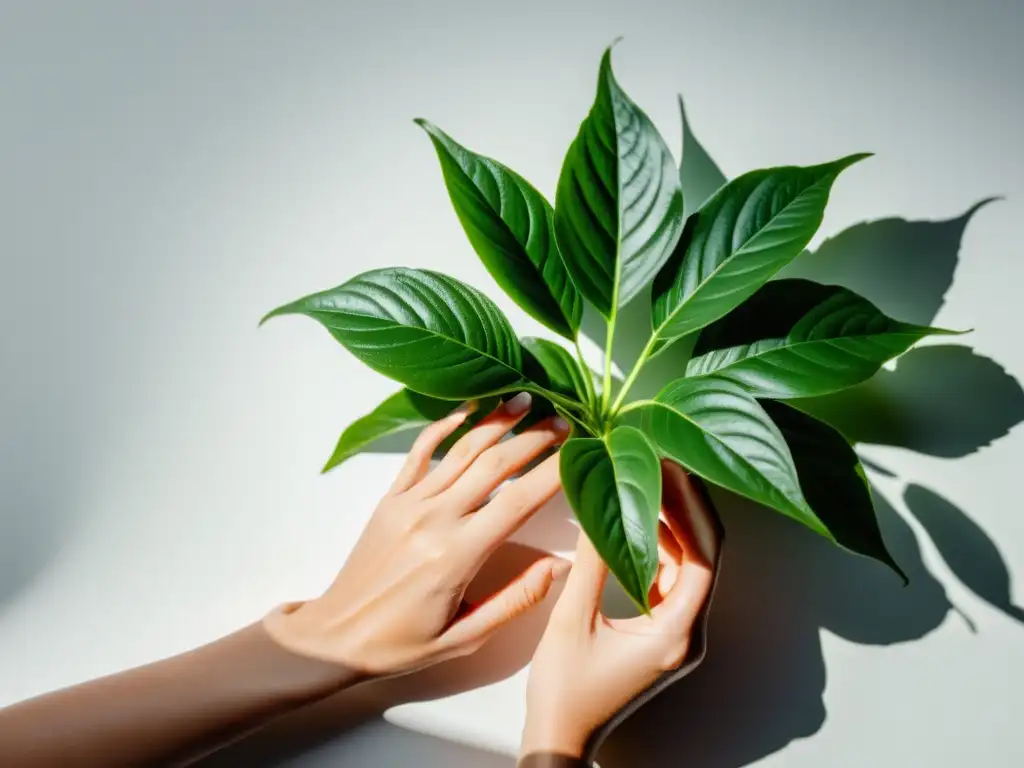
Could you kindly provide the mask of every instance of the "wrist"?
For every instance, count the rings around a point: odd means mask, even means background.
[[[538,712],[531,712],[528,707],[527,718],[523,733],[520,752],[523,757],[537,755],[559,755],[567,758],[582,759],[586,752],[587,743],[591,734],[589,729],[574,721],[572,714],[566,711],[552,713],[549,709],[542,714]]]
[[[304,613],[299,610],[311,605],[307,603],[287,603],[271,611],[262,621],[262,629],[265,635],[283,653],[291,657],[291,665],[295,667],[296,674],[301,674],[310,684],[328,688],[335,692],[367,680],[370,676],[353,664],[346,663],[334,653],[329,653],[324,631],[316,622],[309,620],[309,612]]]

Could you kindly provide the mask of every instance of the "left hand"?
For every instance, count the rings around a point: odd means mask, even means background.
[[[489,555],[559,490],[558,456],[551,456],[529,472],[504,486],[486,505],[487,498],[515,473],[565,438],[568,426],[559,418],[548,419],[504,442],[502,438],[529,412],[529,394],[505,402],[458,441],[433,471],[429,463],[437,447],[466,419],[466,411],[457,412],[427,427],[420,435],[392,487],[380,503],[349,558],[330,588],[318,599],[274,612],[264,620],[265,629],[276,641],[293,652],[345,666],[365,678],[401,674],[477,650],[500,628],[544,599],[556,579],[569,571],[569,563],[554,556],[537,560],[505,588],[477,606],[468,607],[462,602],[465,590]]]

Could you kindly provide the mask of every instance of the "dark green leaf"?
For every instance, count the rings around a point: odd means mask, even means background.
[[[470,399],[513,389],[522,381],[521,348],[513,330],[500,310],[482,293],[450,277],[430,271],[401,268],[387,268],[366,272],[335,288],[303,298],[270,312],[264,319],[285,314],[304,314],[321,322],[335,338],[366,365],[416,391],[445,399]]]
[[[811,239],[821,222],[832,184],[841,171],[869,155],[860,154],[847,157],[831,163],[809,167],[783,167],[752,171],[726,184],[687,220],[682,236],[671,257],[656,277],[653,288],[652,323],[658,338],[664,342],[700,329],[737,307],[801,252]]]
[[[551,206],[537,190],[518,174],[492,159],[471,152],[426,120],[418,119],[417,123],[429,134],[439,157],[445,182],[458,217],[471,243],[488,270],[502,289],[533,317],[557,333],[571,339],[576,337],[582,317],[582,299],[568,275],[555,243]]]
[[[574,357],[560,345],[542,338],[532,337],[521,338],[521,344],[524,350],[523,369],[526,377],[552,391],[584,403],[588,401],[588,392],[584,378],[585,374]]]
[[[758,402],[735,383],[728,380],[709,377],[698,379],[682,379],[668,385],[655,399],[641,405],[642,427],[660,452],[708,480],[741,495],[780,511],[830,539],[829,531],[810,508],[802,493],[791,454],[781,433]]]
[[[869,484],[857,454],[842,435],[830,426],[790,406],[769,400],[760,402],[782,434],[791,451],[801,486],[808,503],[836,543],[855,553],[875,559],[890,567],[907,583],[907,578],[887,550],[875,513]]]
[[[331,456],[322,471],[326,472],[338,466],[351,457],[363,451],[381,438],[403,431],[420,428],[447,415],[460,405],[458,401],[436,399],[404,388],[382,402],[372,411],[353,422],[344,430]]]
[[[646,437],[634,427],[620,426],[602,438],[570,438],[560,450],[560,472],[565,493],[583,528],[593,545],[627,592],[645,611],[649,610],[648,592],[656,574],[658,563],[657,530],[661,499],[661,472],[658,458]]]
[[[675,163],[662,137],[643,111],[623,92],[613,76],[609,48],[601,62],[596,98],[565,158],[556,192],[555,232],[565,265],[581,293],[607,318],[639,292],[657,272],[673,249],[681,229],[683,203]]]
[[[687,368],[687,377],[715,374],[739,382],[756,397],[779,398],[811,397],[827,394],[861,383],[875,374],[885,362],[901,354],[926,335],[951,332],[899,322],[888,317],[867,300],[846,288],[797,279],[771,281],[756,292],[749,300],[701,332]]]

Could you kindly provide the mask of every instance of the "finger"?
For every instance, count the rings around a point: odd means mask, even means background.
[[[474,608],[449,628],[441,638],[442,645],[452,649],[466,648],[473,649],[499,629],[539,604],[548,595],[554,582],[570,570],[571,564],[567,561],[553,556],[536,561],[506,587]]]
[[[659,566],[649,594],[649,602],[652,607],[660,604],[669,593],[677,578],[683,559],[683,553],[669,527],[664,521],[659,521],[658,546]]]
[[[699,558],[709,565],[717,560],[719,543],[714,515],[692,478],[679,465],[664,459],[662,463],[663,483],[663,518],[671,530],[681,549],[689,553],[692,558]]]
[[[402,468],[399,472],[391,488],[391,493],[401,493],[412,487],[426,476],[432,457],[444,440],[457,430],[474,410],[476,402],[470,401],[443,418],[430,424],[422,430],[413,444]]]
[[[568,432],[568,423],[560,417],[552,417],[541,422],[513,438],[499,443],[484,451],[462,475],[442,494],[446,508],[450,509],[458,516],[474,511],[506,480],[543,453],[563,440]]]
[[[467,521],[466,534],[472,543],[472,549],[478,550],[484,558],[516,531],[535,513],[558,492],[561,486],[559,471],[559,455],[549,457],[527,473],[504,487],[494,499]]]
[[[578,539],[575,560],[563,592],[555,611],[568,611],[576,618],[586,622],[590,626],[599,614],[602,596],[609,572],[607,567],[585,533],[581,531]]]
[[[500,441],[529,411],[532,396],[524,391],[502,404],[459,439],[436,468],[427,475],[418,486],[418,491],[424,498],[434,496],[445,490],[466,471],[483,452]]]
[[[713,566],[708,554],[709,533],[713,538],[710,511],[685,472],[675,465],[664,467],[666,486],[673,489],[665,494],[666,522],[682,552],[682,561],[674,582],[661,604],[651,611],[658,619],[671,622],[676,631],[687,633],[700,612],[713,583]]]
[[[688,635],[702,608],[710,592],[713,581],[713,572],[711,567],[701,560],[690,559],[687,554],[668,593],[660,604],[653,608],[651,614],[654,619],[672,628],[672,632],[682,635]]]

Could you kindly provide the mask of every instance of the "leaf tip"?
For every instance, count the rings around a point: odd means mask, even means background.
[[[276,308],[265,314],[260,320],[257,327],[260,328],[269,320],[282,315],[294,313],[294,304],[287,304]]]
[[[863,152],[852,154],[843,158],[836,163],[840,170],[843,170],[866,159],[873,157],[876,154],[872,152]]]

